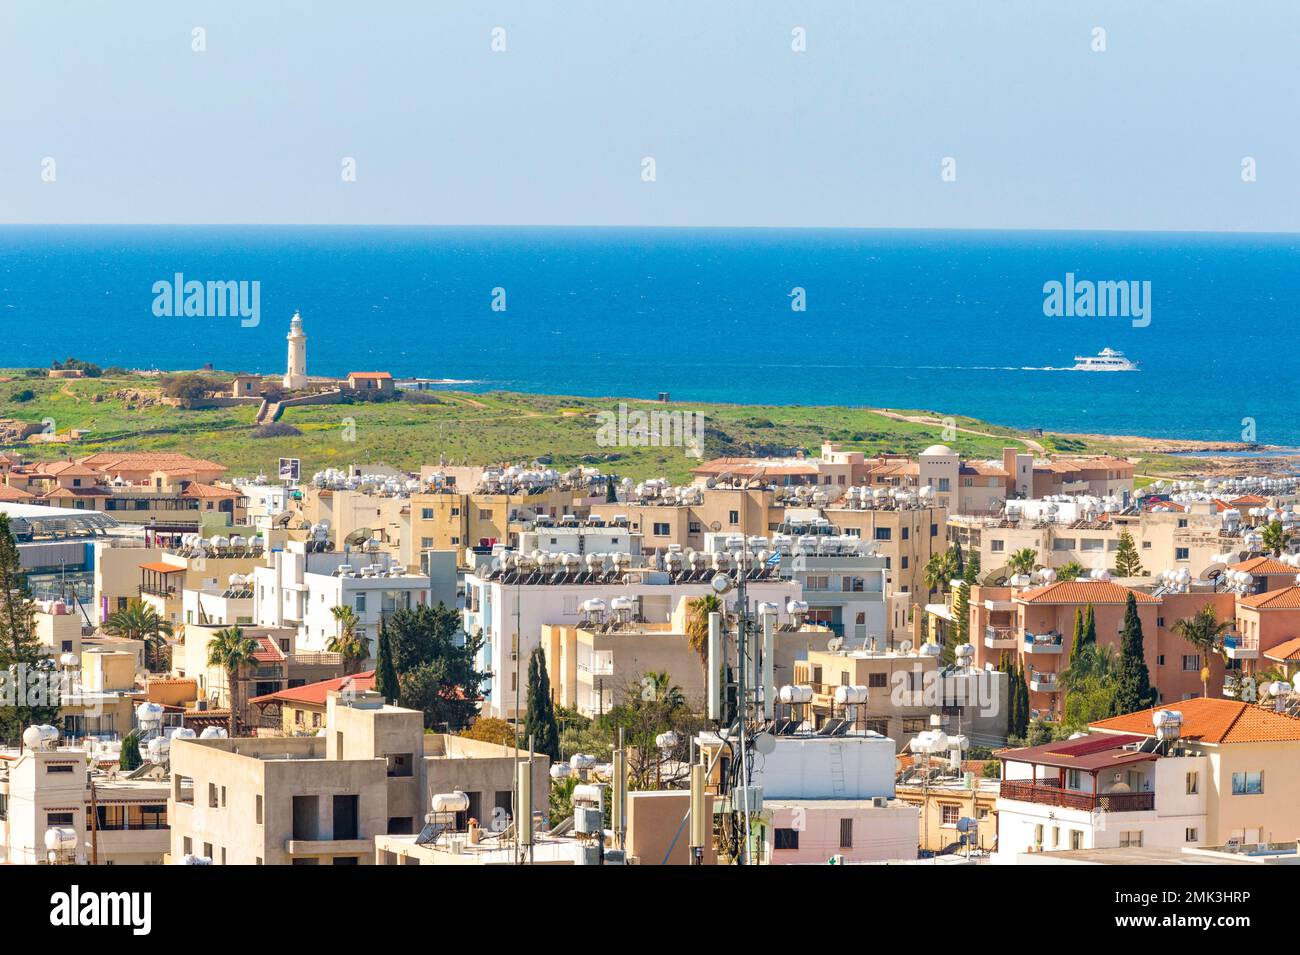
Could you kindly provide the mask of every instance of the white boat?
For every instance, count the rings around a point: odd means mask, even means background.
[[[1076,365],[1072,369],[1078,371],[1102,371],[1106,372],[1121,371],[1139,371],[1138,363],[1131,361],[1120,352],[1105,347],[1097,356],[1075,356]]]

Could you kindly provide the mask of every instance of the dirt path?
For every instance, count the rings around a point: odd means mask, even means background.
[[[1031,439],[990,433],[973,429],[953,425],[953,430],[963,433],[996,439],[1008,440],[1023,444],[1031,451],[1038,454],[1046,453],[1044,446],[1040,443]],[[873,408],[871,411],[882,416],[895,420],[926,425],[932,425],[941,428],[946,427],[943,419],[930,416],[918,415],[905,415],[883,409]]]

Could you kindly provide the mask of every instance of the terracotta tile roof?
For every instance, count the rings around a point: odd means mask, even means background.
[[[1268,575],[1282,575],[1293,576],[1300,572],[1300,568],[1296,568],[1270,556],[1260,556],[1243,561],[1231,566],[1230,569],[1234,571],[1244,571],[1253,575],[1261,576]]]
[[[113,495],[112,489],[106,486],[64,487],[55,486],[39,496],[43,499],[51,500],[68,497],[100,497],[107,498]]]
[[[102,477],[103,473],[95,468],[71,461],[54,461],[40,464],[36,466],[32,473],[58,476],[93,477]]]
[[[179,452],[100,452],[81,459],[80,463],[103,471],[134,470],[146,470],[150,471],[171,469],[214,470],[223,472],[227,470],[225,466],[203,459],[198,459]]]
[[[1268,500],[1258,495],[1249,494],[1231,500],[1232,506],[1260,506],[1268,504]]]
[[[165,574],[185,572],[185,567],[162,562],[152,562],[139,565],[141,569]]]
[[[1300,662],[1300,637],[1296,637],[1263,651],[1263,655],[1269,659],[1280,662],[1289,663]]]
[[[369,379],[375,379],[382,380],[391,379],[392,375],[387,372],[349,372],[346,378]]]
[[[0,501],[12,501],[31,500],[34,496],[29,492],[17,487],[13,487],[7,484],[0,483]]]
[[[1092,728],[1111,732],[1153,734],[1152,714],[1157,710],[1175,710],[1182,713],[1183,719],[1181,734],[1184,738],[1195,739],[1210,743],[1242,743],[1284,741],[1300,741],[1300,719],[1282,714],[1268,708],[1233,700],[1202,698],[1192,698],[1093,723]]]
[[[213,485],[202,484],[198,482],[191,482],[182,493],[183,498],[201,498],[234,499],[242,496],[238,491]]]
[[[268,635],[259,635],[252,638],[259,644],[260,649],[253,654],[255,660],[261,663],[278,663],[285,660],[285,655],[274,641]]]
[[[960,467],[960,474],[973,474],[982,476],[1009,477],[1008,472],[999,465],[986,462],[971,461],[962,463]]]
[[[249,703],[269,703],[274,702],[324,706],[329,692],[342,691],[350,681],[353,690],[361,692],[373,689],[375,681],[375,671],[371,670],[351,676],[316,682],[252,698]]]
[[[1291,586],[1242,598],[1238,601],[1239,605],[1259,610],[1300,609],[1300,586]]]
[[[1038,588],[1015,594],[1013,599],[1018,602],[1041,605],[1060,604],[1125,604],[1129,593],[1133,593],[1138,604],[1160,603],[1160,599],[1148,594],[1121,586],[1110,581],[1077,580],[1073,581],[1060,581]]]

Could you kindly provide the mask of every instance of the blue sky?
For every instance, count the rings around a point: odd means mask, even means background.
[[[658,0],[650,5],[608,0],[375,0],[224,0],[220,2],[7,0],[0,4],[0,223],[367,223],[1006,228],[1300,231],[1300,3],[1069,3],[871,0]],[[1241,161],[1257,161],[1258,181],[1242,183]],[[806,29],[807,52],[790,50],[794,27]],[[956,182],[939,177],[943,157],[956,158]],[[494,27],[506,29],[506,53],[489,48]],[[656,160],[657,182],[641,181],[644,156]],[[356,158],[356,182],[341,179],[343,157]],[[195,27],[206,30],[206,53],[190,49]],[[1090,49],[1096,26],[1106,29],[1106,52]],[[55,160],[56,181],[40,178],[46,156]]]

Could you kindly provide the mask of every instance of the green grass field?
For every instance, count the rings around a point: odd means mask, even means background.
[[[73,443],[12,443],[2,446],[35,460],[84,456],[102,450],[170,450],[212,459],[229,466],[231,475],[274,473],[278,457],[300,457],[305,475],[327,466],[382,462],[406,470],[437,462],[483,464],[536,459],[561,469],[584,463],[630,478],[661,476],[682,481],[697,462],[681,448],[603,447],[597,443],[598,412],[616,412],[619,400],[507,393],[434,392],[439,403],[399,401],[286,409],[280,420],[302,434],[265,438],[256,437],[256,405],[188,411],[159,403],[160,380],[138,375],[80,379],[30,378],[13,369],[0,375],[0,419],[51,424],[56,435],[83,428],[88,434]],[[852,450],[913,454],[942,439],[942,425],[899,420],[869,409],[828,406],[771,406],[627,401],[630,409],[700,411],[705,419],[704,457],[776,453],[799,447],[816,454],[823,441],[835,441]],[[1016,430],[955,416],[955,427],[985,434],[958,433],[945,442],[968,458],[1000,457],[1002,446],[1024,447],[1029,436]],[[1100,452],[1103,448],[1072,440],[1069,452]],[[1051,434],[1035,440],[1050,451],[1055,447]],[[906,417],[938,413],[895,410]],[[27,389],[34,393],[29,400],[18,400]],[[1154,458],[1151,466],[1165,470]]]

